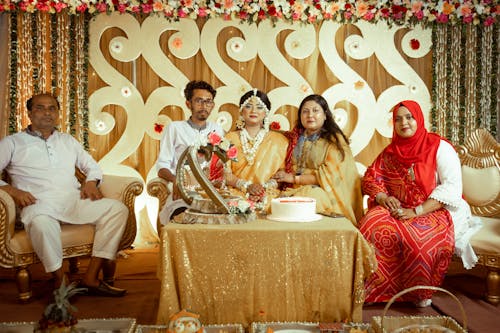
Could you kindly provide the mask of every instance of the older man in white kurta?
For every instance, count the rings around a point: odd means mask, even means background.
[[[17,205],[21,208],[20,217],[31,240],[34,249],[47,272],[54,272],[56,278],[62,274],[62,247],[60,235],[60,223],[81,224],[95,224],[95,232],[91,262],[87,273],[84,278],[84,284],[97,294],[105,296],[122,296],[125,290],[106,285],[98,279],[98,274],[104,260],[115,260],[119,243],[125,229],[128,212],[127,207],[119,201],[103,198],[95,186],[102,178],[102,171],[95,161],[72,136],[59,132],[50,126],[57,114],[55,99],[51,95],[41,94],[33,97],[28,105],[29,113],[32,123],[25,131],[3,138],[0,142],[0,170],[6,170],[11,180],[10,185],[0,180],[0,187],[12,195]],[[75,166],[88,176],[82,188],[75,176]]]

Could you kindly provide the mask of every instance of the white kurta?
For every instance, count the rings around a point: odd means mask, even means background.
[[[437,173],[437,186],[430,195],[430,197],[444,204],[446,209],[450,212],[454,224],[455,244],[455,254],[461,258],[465,268],[469,269],[473,268],[478,259],[471,246],[470,239],[482,226],[480,218],[472,216],[469,204],[462,198],[462,178],[460,161],[456,152],[452,145],[442,139],[436,155]]]
[[[222,137],[225,134],[223,130],[217,123],[207,122],[205,128],[201,129],[194,128],[186,121],[175,121],[166,127],[160,142],[160,150],[156,167],[158,171],[163,168],[167,169],[175,176],[177,164],[181,155],[185,150],[189,146],[205,142],[209,133],[214,131]],[[170,219],[173,212],[177,209],[182,207],[187,209],[188,205],[181,199],[173,200],[170,194],[165,205],[160,212],[159,216],[161,224],[166,224]]]
[[[87,175],[87,180],[102,180],[102,171],[93,158],[84,150],[79,142],[70,135],[56,131],[45,140],[40,137],[23,132],[8,136],[0,140],[0,170],[6,170],[11,178],[11,186],[29,192],[36,198],[36,203],[21,209],[20,218],[30,236],[34,248],[47,271],[54,271],[62,266],[62,246],[60,242],[60,228],[44,228],[39,226],[32,228],[33,220],[56,221],[74,224],[81,224],[92,223],[96,225],[96,233],[94,238],[93,255],[108,259],[115,259],[119,243],[125,228],[128,211],[127,207],[118,201],[110,199],[104,199],[93,201],[89,199],[80,200],[80,185],[75,176],[75,166]],[[0,186],[8,185],[0,179]],[[38,244],[37,240],[43,241],[47,244]],[[41,234],[50,232],[50,236]],[[51,222],[42,222],[46,225]],[[44,216],[49,218],[39,218]],[[55,250],[46,250],[50,248]]]

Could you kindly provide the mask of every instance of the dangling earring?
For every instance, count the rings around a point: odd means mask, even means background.
[[[244,128],[245,126],[245,122],[242,116],[240,115],[238,120],[236,122],[236,129],[240,130]]]
[[[265,131],[269,131],[270,121],[270,117],[268,113],[266,113],[266,115],[263,120],[263,127]]]

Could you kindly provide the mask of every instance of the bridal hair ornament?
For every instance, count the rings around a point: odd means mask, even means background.
[[[264,108],[266,114],[263,121],[264,128],[267,132],[269,130],[270,120],[270,116],[269,118],[270,111],[266,105],[257,94],[258,91],[257,88],[253,88],[253,94],[250,96],[241,104],[240,109],[240,114],[239,118],[236,122],[236,128],[239,129],[243,129],[245,125],[244,119],[241,115],[241,113],[244,107],[253,100],[255,103],[255,105],[258,105]]]

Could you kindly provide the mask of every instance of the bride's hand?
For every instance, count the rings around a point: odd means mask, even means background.
[[[294,179],[294,176],[291,174],[287,173],[284,171],[279,171],[272,177],[278,182],[282,182],[293,183]]]

